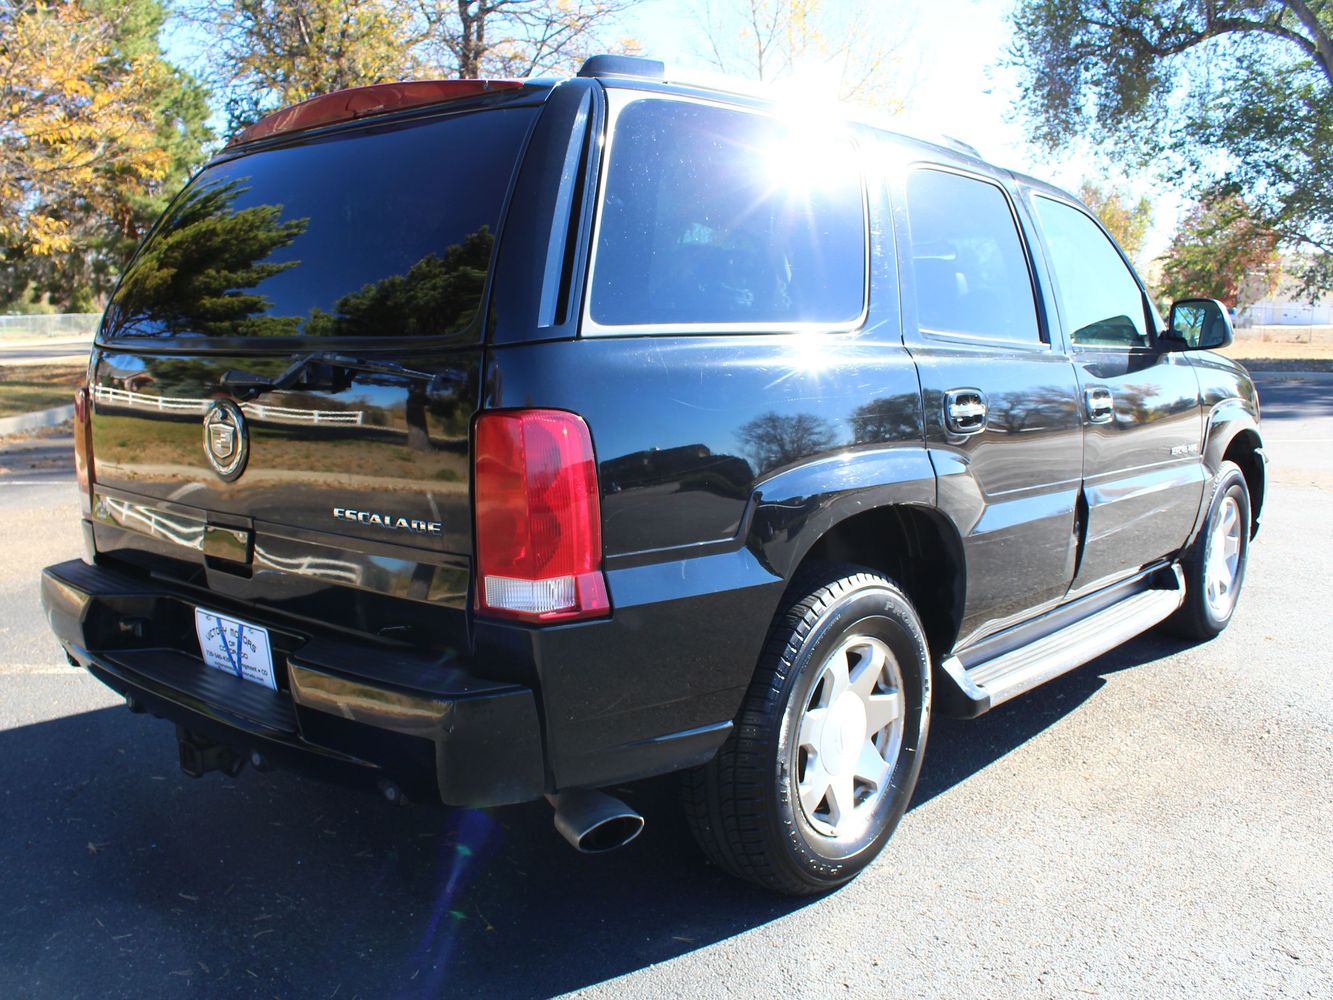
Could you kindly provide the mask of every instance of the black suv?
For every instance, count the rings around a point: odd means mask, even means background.
[[[596,56],[573,80],[407,82],[321,96],[260,121],[206,166],[168,208],[127,269],[101,324],[75,418],[86,556],[44,571],[43,605],[68,656],[143,710],[174,722],[188,774],[282,763],[378,787],[387,798],[486,807],[550,797],[561,833],[585,851],[618,846],[644,821],[597,788],[680,770],[689,820],[707,855],[726,870],[783,892],[808,893],[846,882],[881,850],[912,797],[932,713],[974,717],[1167,619],[1191,637],[1214,636],[1232,617],[1264,497],[1256,390],[1240,366],[1204,349],[1231,341],[1228,314],[1210,299],[1177,303],[1164,326],[1138,277],[1096,219],[1068,193],[988,164],[959,142],[925,142],[849,117],[672,80],[652,61]]]

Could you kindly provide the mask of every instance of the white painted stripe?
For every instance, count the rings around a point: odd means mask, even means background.
[[[0,678],[9,675],[54,675],[82,676],[86,674],[85,669],[72,667],[66,664],[62,665],[32,664],[19,664],[17,665],[7,665],[0,669]]]

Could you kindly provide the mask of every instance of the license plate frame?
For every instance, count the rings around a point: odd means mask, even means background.
[[[200,607],[195,607],[195,626],[202,659],[207,666],[224,671],[246,681],[277,691],[276,676],[268,630],[261,626],[224,614]]]

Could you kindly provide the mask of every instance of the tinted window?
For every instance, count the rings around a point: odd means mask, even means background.
[[[1092,219],[1072,206],[1038,197],[1036,203],[1052,264],[1065,323],[1074,344],[1093,346],[1148,347],[1144,300],[1140,288],[1115,247]]]
[[[1027,260],[1008,200],[998,185],[940,170],[913,170],[907,181],[907,201],[919,322],[923,329],[1034,344],[1041,339]]]
[[[592,319],[603,325],[848,322],[861,314],[864,299],[865,233],[863,201],[858,171],[848,142],[789,130],[769,118],[724,109],[660,100],[639,100],[626,107],[618,119],[605,188],[591,299]]]
[[[502,206],[533,110],[507,109],[461,115],[253,153],[206,168],[174,202],[125,275],[107,315],[110,336],[179,335],[221,337],[252,336],[363,337],[437,335],[465,329],[477,319]]]

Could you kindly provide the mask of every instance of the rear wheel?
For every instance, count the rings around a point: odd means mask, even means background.
[[[829,889],[847,882],[879,854],[908,805],[920,768],[929,718],[929,655],[919,617],[893,581],[854,567],[835,567],[805,577],[774,624],[734,732],[712,762],[683,776],[684,798],[692,830],[708,857],[730,873],[775,891],[805,895]]]
[[[1243,583],[1247,563],[1250,528],[1250,503],[1248,489],[1242,471],[1233,462],[1223,462],[1213,482],[1213,490],[1204,526],[1185,558],[1186,596],[1182,607],[1169,622],[1172,631],[1188,638],[1204,640],[1214,637],[1227,627],[1234,613]]]

